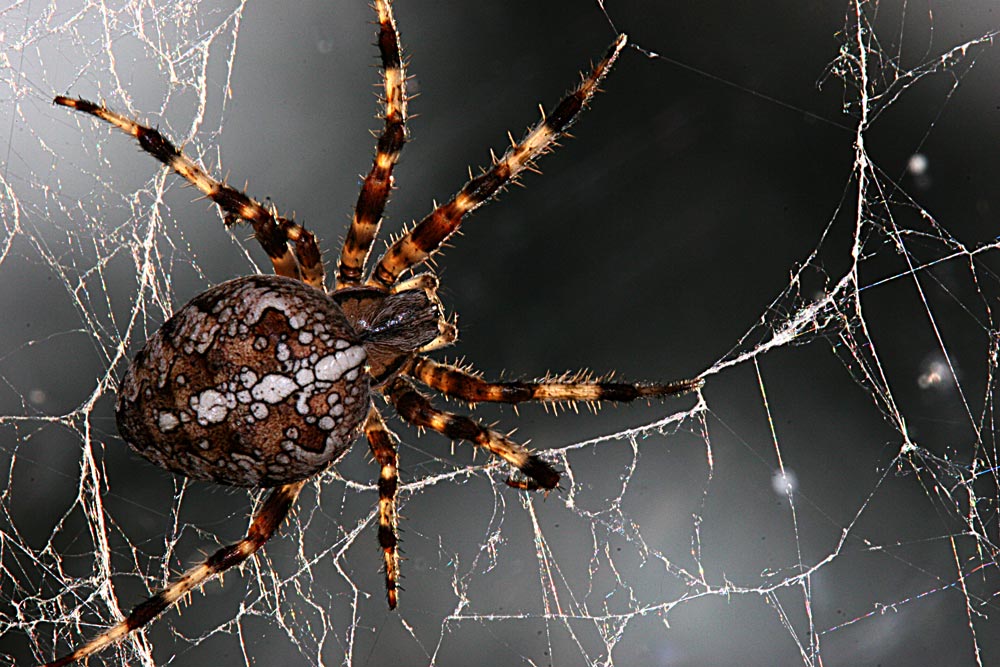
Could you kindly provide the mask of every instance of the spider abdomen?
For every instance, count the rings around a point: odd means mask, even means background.
[[[357,435],[370,405],[366,350],[339,306],[323,293],[296,280],[274,276],[250,276],[223,283],[194,298],[171,317],[140,351],[122,379],[116,412],[119,432],[133,448],[161,467],[188,477],[247,487],[273,486],[308,478],[329,466],[345,453]]]

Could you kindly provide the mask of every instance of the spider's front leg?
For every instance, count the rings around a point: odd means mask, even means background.
[[[563,136],[597,91],[600,83],[610,70],[627,42],[624,33],[615,40],[604,57],[593,69],[588,76],[519,141],[513,144],[501,158],[495,160],[490,168],[471,180],[448,202],[440,206],[389,247],[378,262],[368,280],[369,285],[388,290],[404,271],[412,269],[435,253],[450,236],[456,232],[465,216],[494,197],[500,191],[516,179],[526,169],[530,169],[537,158],[551,149],[556,141]]]
[[[382,215],[390,195],[393,183],[392,172],[407,138],[406,125],[406,77],[399,39],[390,2],[386,0],[376,0],[374,6],[378,16],[379,27],[378,42],[382,63],[384,90],[384,128],[378,139],[373,166],[362,186],[355,208],[351,225],[344,240],[337,275],[337,288],[360,284],[369,252],[380,226]]]
[[[324,269],[318,244],[314,235],[293,221],[277,216],[248,195],[214,179],[158,131],[85,99],[56,96],[53,103],[95,116],[136,138],[141,148],[174,171],[215,203],[225,212],[227,221],[247,220],[253,227],[255,238],[268,255],[277,275],[298,279],[320,289],[324,289]]]

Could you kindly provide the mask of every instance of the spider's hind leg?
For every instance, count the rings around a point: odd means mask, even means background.
[[[378,483],[379,497],[379,517],[378,538],[379,544],[383,551],[384,567],[387,599],[390,609],[396,609],[398,597],[399,562],[396,503],[398,488],[398,454],[396,437],[387,427],[377,409],[372,406],[364,426],[364,431],[375,459],[380,466],[380,474]]]
[[[428,428],[455,440],[465,440],[483,448],[507,462],[530,480],[524,488],[550,490],[557,487],[560,475],[551,464],[534,454],[526,447],[468,417],[439,410],[433,406],[428,398],[419,392],[409,380],[397,376],[387,391],[388,396],[401,418],[415,426]]]
[[[269,257],[277,275],[298,279],[320,289],[324,289],[324,269],[318,244],[314,235],[293,221],[276,215],[248,195],[214,179],[158,131],[112,111],[101,105],[83,99],[56,96],[53,103],[94,116],[118,128],[136,139],[141,148],[174,171],[215,203],[225,212],[227,223],[245,220],[252,225],[256,239]]]
[[[592,403],[602,401],[624,402],[683,394],[697,389],[703,385],[703,380],[699,378],[663,383],[622,383],[595,379],[584,373],[573,374],[533,381],[489,382],[469,371],[450,364],[443,364],[426,357],[418,357],[408,374],[427,386],[471,404],[482,402],[518,403],[531,401],[550,402],[579,402]]]
[[[259,550],[270,538],[287,517],[306,482],[301,481],[281,486],[273,490],[253,519],[245,537],[236,543],[221,548],[200,564],[190,569],[164,589],[136,607],[127,618],[69,654],[44,666],[47,667],[61,667],[85,658],[109,645],[118,642],[134,631],[143,627],[176,603],[191,591],[201,586],[211,579],[229,569],[240,564]]]
[[[379,24],[378,44],[381,58],[384,87],[384,115],[385,125],[378,139],[372,169],[365,179],[357,200],[351,225],[344,240],[337,275],[337,287],[360,285],[368,255],[381,223],[381,219],[393,185],[392,171],[407,139],[406,123],[406,74],[390,0],[376,0],[374,4]]]

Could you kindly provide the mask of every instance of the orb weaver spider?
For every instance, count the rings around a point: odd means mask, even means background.
[[[616,383],[580,373],[526,382],[488,382],[468,369],[435,361],[426,354],[457,341],[456,322],[444,315],[435,274],[429,271],[400,280],[430,258],[457,231],[464,217],[514,182],[561,138],[588,104],[627,43],[625,34],[617,36],[604,56],[571,92],[511,147],[457,193],[394,241],[368,272],[368,260],[393,183],[392,170],[407,139],[405,71],[390,0],[375,0],[384,89],[384,128],[379,135],[372,169],[364,179],[338,263],[335,288],[328,291],[317,237],[299,224],[209,175],[159,132],[85,99],[57,96],[53,103],[98,117],[137,139],[141,148],[173,170],[221,208],[227,224],[248,223],[273,265],[275,276],[249,275],[213,287],[184,304],[146,343],[126,372],[119,387],[116,415],[120,434],[129,445],[157,465],[189,478],[242,487],[274,489],[253,517],[245,538],[222,548],[137,607],[119,623],[49,666],[65,665],[87,657],[146,625],[192,590],[257,553],[285,520],[305,484],[339,460],[362,431],[380,468],[378,532],[389,608],[397,607],[399,568],[396,503],[398,485],[396,436],[388,429],[372,397],[381,393],[405,422],[481,447],[516,469],[506,482],[517,489],[550,491],[558,486],[560,473],[547,461],[515,441],[471,418],[438,409],[414,382],[470,404],[481,403],[634,401],[679,394],[700,388],[701,378],[665,383]]]

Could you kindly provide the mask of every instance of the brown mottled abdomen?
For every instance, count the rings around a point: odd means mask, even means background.
[[[148,340],[127,371],[120,386],[117,407],[117,424],[122,437],[135,449],[161,467],[189,477],[238,486],[274,486],[310,477],[328,467],[345,453],[357,435],[370,405],[369,378],[365,370],[367,356],[356,332],[337,305],[323,293],[296,280],[273,276],[250,276],[226,282],[199,295],[179,310]]]

